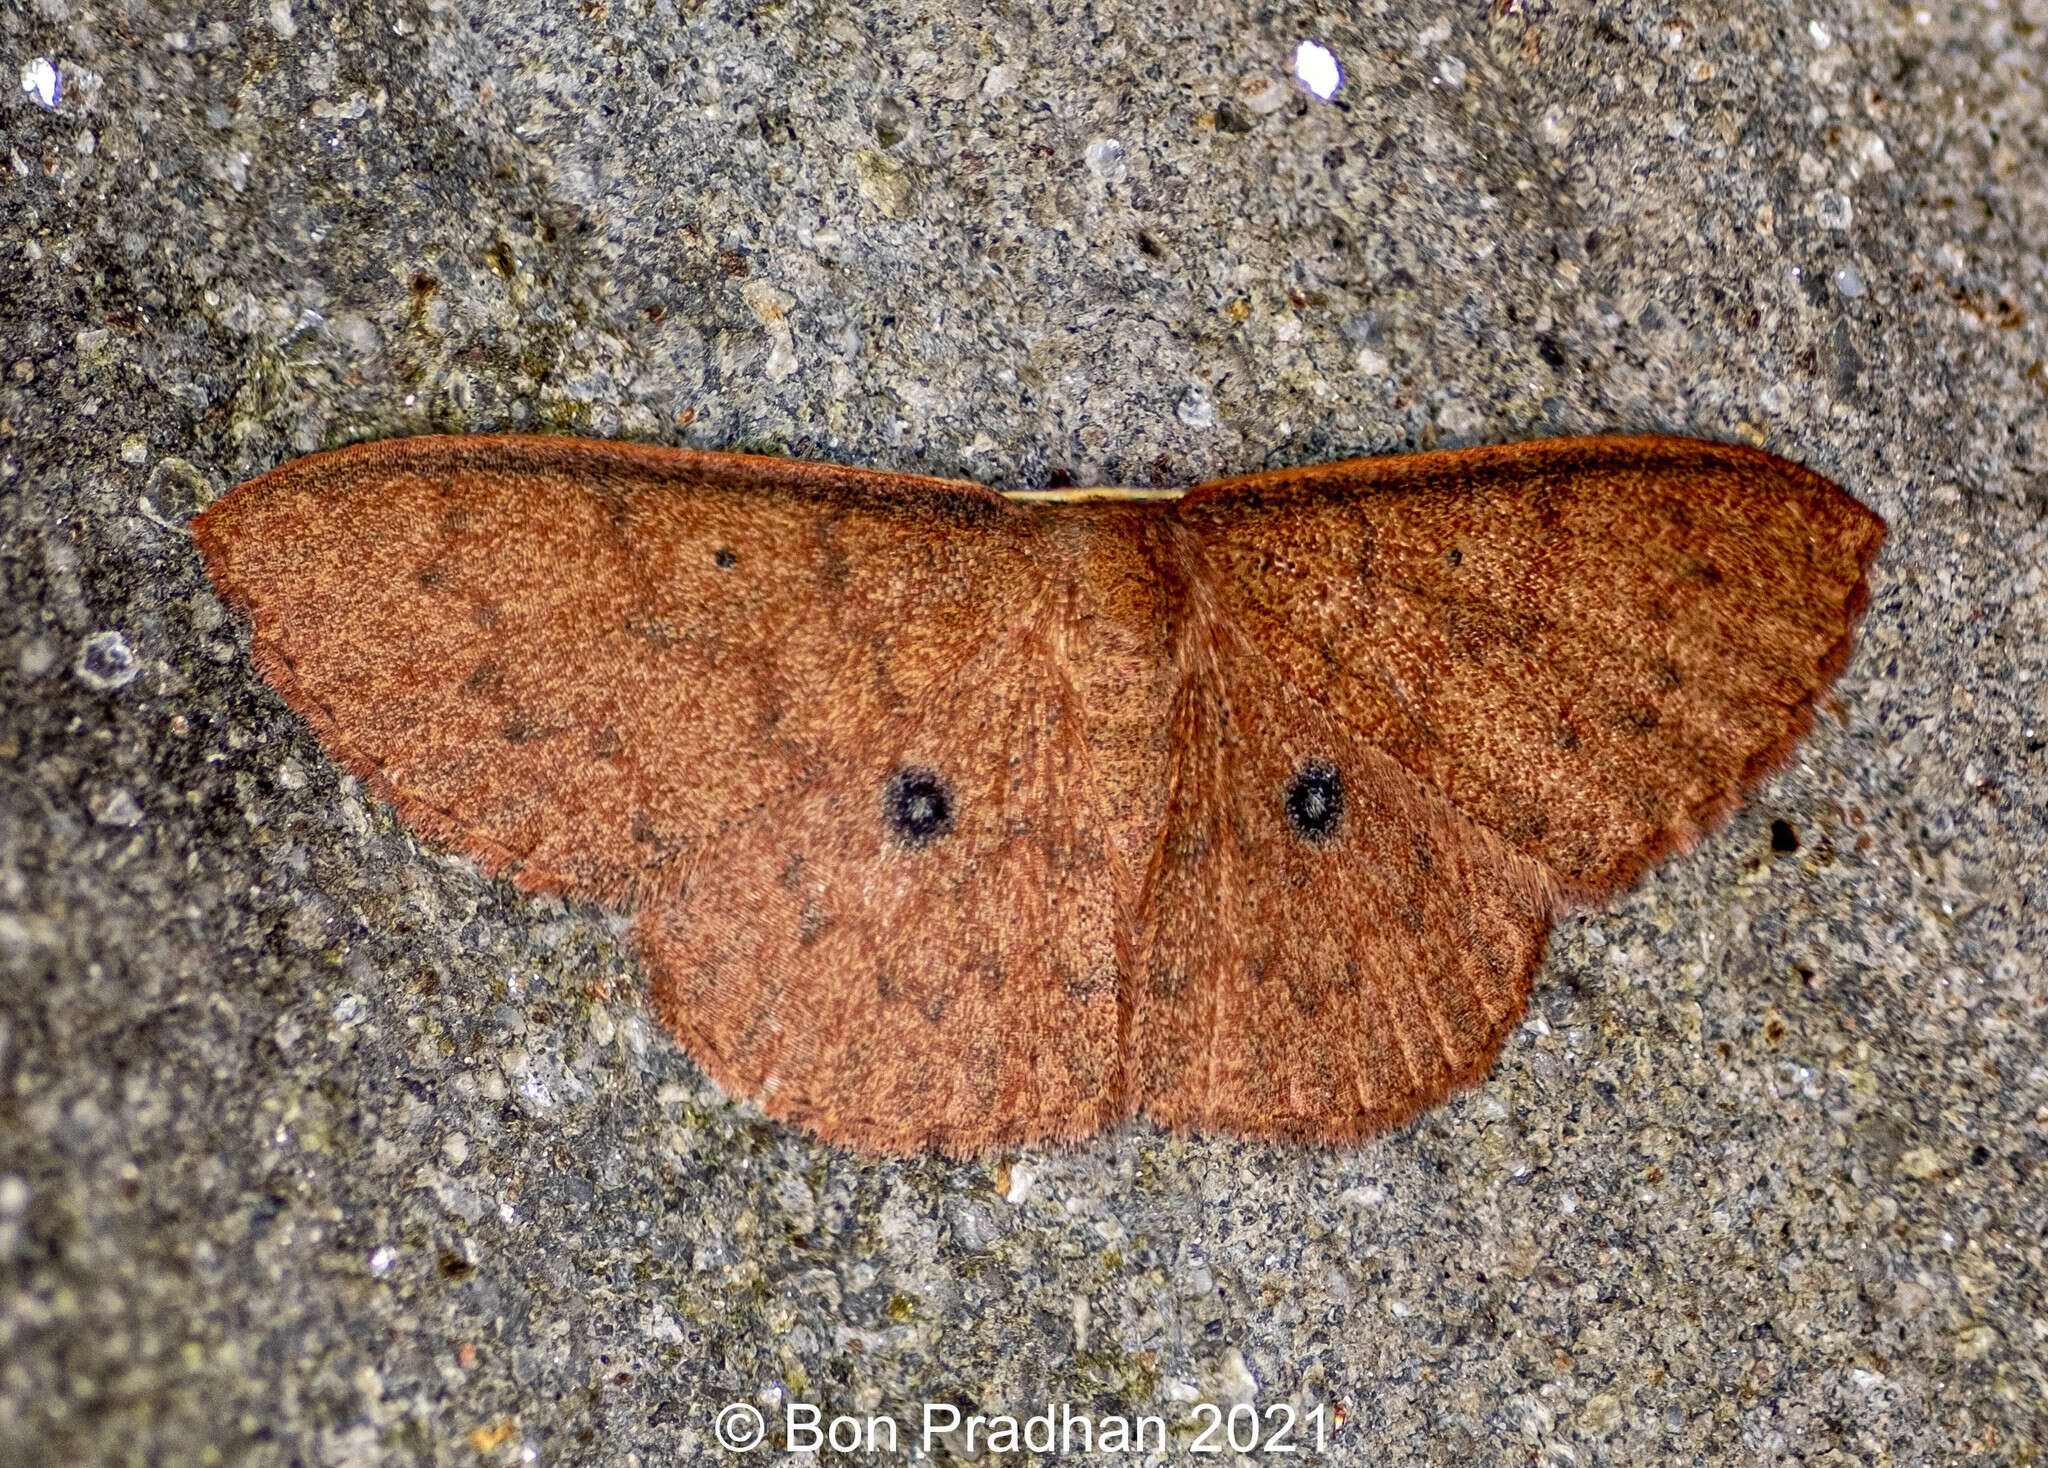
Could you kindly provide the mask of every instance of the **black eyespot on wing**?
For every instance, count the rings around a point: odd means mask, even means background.
[[[946,836],[953,828],[957,804],[951,789],[939,775],[929,769],[910,767],[896,771],[885,784],[882,797],[884,824],[891,835],[899,844],[913,848],[927,846]]]
[[[738,558],[736,553],[728,547],[721,547],[714,553],[714,563],[719,570],[731,570],[737,565]]]
[[[1798,834],[1792,824],[1781,818],[1772,820],[1770,831],[1770,844],[1773,851],[1780,854],[1795,852],[1799,849],[1800,843]]]
[[[1324,761],[1312,761],[1299,768],[1283,793],[1283,807],[1289,825],[1298,836],[1310,842],[1322,843],[1333,839],[1338,830],[1344,809],[1344,793],[1340,773],[1334,765]]]

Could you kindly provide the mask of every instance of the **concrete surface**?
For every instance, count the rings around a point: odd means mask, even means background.
[[[146,0],[0,0],[0,1308],[0,1457],[11,1463],[720,1463],[713,1412],[792,1399],[915,1420],[920,1404],[1164,1414],[1190,1459],[1195,1401],[1343,1409],[1331,1463],[2038,1463],[2048,1451],[2048,914],[2042,565],[2048,494],[2048,5],[1399,5],[676,4],[674,0],[245,0],[204,10]],[[813,1144],[719,1098],[645,1016],[616,925],[592,909],[523,899],[409,838],[332,767],[255,676],[181,526],[212,495],[289,455],[377,434],[516,426],[775,451],[1023,485],[1165,483],[1363,453],[1584,431],[1650,428],[1754,440],[1833,475],[1893,520],[1862,648],[1814,740],[1715,840],[1557,933],[1530,1017],[1485,1085],[1407,1129],[1350,1153],[1171,1139],[1139,1125],[1079,1149],[970,1164],[875,1165]],[[1330,105],[1289,78],[1298,40],[1325,40],[1347,73]]]

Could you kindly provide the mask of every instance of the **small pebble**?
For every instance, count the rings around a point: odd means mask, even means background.
[[[1288,90],[1276,77],[1261,75],[1245,80],[1240,89],[1240,99],[1245,108],[1254,114],[1269,115],[1281,109],[1288,102]]]
[[[1124,146],[1116,139],[1106,138],[1094,141],[1086,148],[1085,157],[1088,168],[1099,178],[1112,183],[1121,180],[1126,172],[1126,156]]]
[[[60,661],[60,652],[47,639],[37,638],[28,642],[21,650],[19,665],[22,676],[28,679],[40,678],[48,673]]]
[[[1317,98],[1328,101],[1341,86],[1342,72],[1334,53],[1328,48],[1314,41],[1303,40],[1297,48],[1295,58],[1295,73],[1297,78]]]
[[[1206,388],[1199,383],[1189,387],[1180,399],[1175,411],[1177,419],[1186,426],[1197,429],[1207,429],[1213,427],[1217,417],[1214,403]]]
[[[120,631],[104,631],[94,634],[84,642],[74,667],[77,678],[95,691],[110,692],[121,688],[133,681],[140,671],[139,661]]]
[[[23,66],[20,75],[22,89],[43,108],[53,110],[57,107],[61,94],[61,78],[55,65],[48,57],[36,57]]]
[[[95,819],[100,824],[123,828],[131,828],[140,824],[145,818],[144,811],[132,793],[124,788],[117,788],[91,803],[91,809]]]

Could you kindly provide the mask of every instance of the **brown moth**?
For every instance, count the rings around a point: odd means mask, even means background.
[[[331,751],[418,830],[517,883],[627,908],[658,1013],[713,1079],[826,1139],[882,1151],[984,1152],[1003,1144],[1082,1136],[1141,1110],[1165,1126],[1345,1142],[1397,1123],[1484,1075],[1521,1013],[1555,913],[1612,893],[1730,810],[1745,786],[1786,757],[1846,659],[1884,522],[1820,476],[1751,448],[1654,436],[1571,440],[1333,464],[1162,492],[997,493],[969,484],[766,458],[531,437],[432,437],[360,445],[295,461],[233,490],[194,523],[214,583],[253,620],[256,665]]]

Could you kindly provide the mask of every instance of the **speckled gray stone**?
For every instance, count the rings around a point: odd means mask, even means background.
[[[667,0],[253,0],[203,11],[150,0],[6,0],[0,72],[55,61],[56,108],[9,82],[0,109],[0,1451],[6,1463],[609,1464],[722,1461],[711,1418],[728,1401],[914,1416],[928,1398],[1023,1415],[1047,1401],[1168,1417],[1186,1454],[1194,1400],[1344,1409],[1332,1462],[2034,1464],[2048,1454],[2048,1022],[2043,550],[2048,548],[2048,5],[1693,4],[1279,5],[698,6]],[[1024,485],[1168,483],[1362,453],[1583,431],[1655,428],[1756,441],[1836,477],[1893,520],[1861,649],[1812,741],[1729,827],[1610,906],[1561,925],[1523,1028],[1484,1085],[1400,1132],[1345,1152],[1122,1133],[981,1165],[871,1163],[816,1145],[720,1098],[648,1018],[616,923],[589,907],[524,899],[410,838],[331,763],[258,680],[182,526],[228,484],[298,453],[378,434],[517,426],[771,451]],[[1327,42],[1346,72],[1330,105],[1287,76],[1301,38]]]

